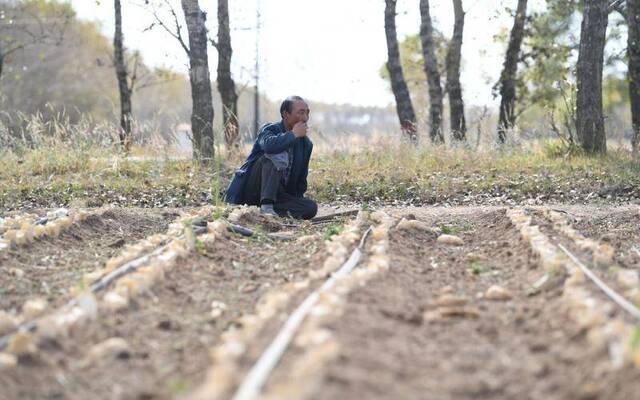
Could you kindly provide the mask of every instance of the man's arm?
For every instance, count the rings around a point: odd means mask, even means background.
[[[260,131],[258,142],[260,146],[265,153],[272,154],[279,153],[287,150],[293,143],[295,139],[293,132],[287,132],[281,133],[274,129],[273,126],[265,126],[261,132]]]

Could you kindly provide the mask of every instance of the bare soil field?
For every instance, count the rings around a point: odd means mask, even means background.
[[[509,218],[506,207],[383,208],[390,221],[388,232],[380,232],[380,222],[370,216],[359,220],[357,235],[363,235],[370,225],[374,228],[364,242],[363,257],[347,278],[352,283],[320,296],[321,306],[335,309],[314,308],[305,319],[322,321],[311,340],[303,338],[303,324],[266,381],[259,398],[374,399],[631,399],[640,391],[640,369],[629,359],[617,364],[606,347],[593,345],[586,327],[577,325],[569,316],[562,273],[538,291],[531,288],[545,273],[536,255]],[[227,231],[212,241],[202,240],[155,284],[117,312],[99,313],[97,318],[75,328],[67,335],[39,340],[35,349],[18,353],[13,364],[10,349],[0,350],[0,399],[134,399],[207,398],[230,398],[295,309],[338,268],[324,271],[331,257],[344,261],[356,245],[343,239],[354,225],[353,215],[312,223],[270,219],[249,213],[234,221],[226,214],[216,217],[254,230],[251,238]],[[54,307],[71,298],[69,292],[83,273],[99,268],[125,245],[166,230],[178,216],[178,210],[115,209],[75,226],[56,239],[44,239],[0,254],[0,310],[15,314],[25,300],[45,296]],[[615,279],[616,268],[640,270],[638,208],[634,206],[609,207],[558,206],[575,230],[614,249],[613,265],[593,270],[620,292]],[[553,244],[564,244],[590,266],[594,258],[557,230],[539,208],[524,209]],[[264,299],[292,283],[300,287],[276,312],[264,313]],[[599,303],[610,304],[607,318],[621,317],[631,325],[637,323],[588,282],[583,285]],[[316,348],[326,353],[301,373],[300,361]],[[237,353],[234,365],[220,364],[220,345]],[[382,251],[389,263],[368,276],[365,271]],[[238,332],[256,326],[256,334],[243,336],[248,342],[234,341]],[[233,383],[221,393],[206,392],[211,379],[218,379],[208,388]],[[281,389],[297,384],[305,387],[304,394]],[[207,371],[233,370],[225,380]],[[324,241],[329,238],[349,244],[342,249]],[[265,325],[255,325],[256,316],[263,316]],[[292,239],[280,241],[269,233]],[[25,272],[21,277],[15,276],[15,268]]]
[[[150,235],[163,232],[178,214],[175,210],[167,209],[163,210],[121,208],[108,210],[98,215],[90,215],[87,220],[73,226],[55,238],[44,238],[25,247],[20,247],[0,254],[0,309],[4,310],[19,309],[27,298],[41,297],[54,302],[68,294],[68,290],[79,282],[80,277],[85,273],[99,266],[125,246]]]
[[[514,228],[501,210],[485,211],[468,209],[460,213],[453,210],[444,215],[417,209],[415,215],[431,224],[458,227],[465,246],[452,248],[438,244],[433,237],[394,233],[391,244],[392,266],[389,273],[351,295],[345,316],[333,326],[343,344],[341,356],[330,368],[320,391],[313,397],[321,399],[365,397],[363,398],[510,399],[630,398],[637,389],[638,372],[634,370],[610,371],[606,370],[607,355],[591,350],[582,333],[568,323],[560,299],[562,291],[560,286],[534,297],[527,296],[527,290],[541,272]],[[447,318],[429,318],[429,312],[440,295],[450,292],[468,299],[468,304],[477,309],[477,315]],[[490,285],[499,285],[513,292],[513,300],[493,302],[482,297]]]

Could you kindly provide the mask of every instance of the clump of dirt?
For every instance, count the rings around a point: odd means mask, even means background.
[[[91,215],[83,222],[73,225],[56,238],[47,237],[34,242],[27,246],[22,246],[0,253],[0,310],[18,310],[26,300],[35,297],[42,297],[54,303],[58,302],[68,294],[68,290],[79,282],[83,274],[101,266],[107,259],[117,254],[125,244],[133,243],[150,235],[166,231],[167,227],[178,214],[170,210],[138,209],[115,209],[106,211],[100,215]]]
[[[244,227],[253,228],[259,227],[263,230],[267,232],[277,232],[282,230],[286,228],[285,224],[283,220],[279,218],[270,217],[262,215],[257,212],[249,212],[241,215],[235,223]]]

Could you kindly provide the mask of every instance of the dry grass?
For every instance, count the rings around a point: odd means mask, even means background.
[[[485,140],[477,150],[474,145],[442,148],[426,144],[416,147],[378,134],[371,137],[344,136],[340,139],[313,136],[315,143],[309,178],[309,194],[322,202],[445,204],[471,204],[619,202],[639,201],[640,195],[640,163],[627,150],[611,150],[606,157],[585,157],[554,140],[536,141],[515,140],[507,146],[497,148]],[[185,206],[219,201],[234,168],[240,164],[251,147],[247,143],[238,153],[230,154],[218,147],[215,165],[203,166],[193,164],[190,160],[176,158],[169,141],[156,134],[147,133],[145,141],[134,147],[130,156],[122,155],[117,144],[117,129],[84,121],[78,123],[48,122],[35,117],[26,124],[21,135],[11,134],[0,126],[0,141],[3,145],[0,151],[0,208],[7,209],[74,205],[96,206],[110,203],[141,206]]]
[[[627,201],[640,198],[640,163],[626,150],[613,150],[605,157],[588,157],[578,154],[566,154],[566,149],[557,141],[530,142],[524,146],[474,151],[465,148],[445,149],[426,146],[417,149],[408,145],[388,143],[381,147],[373,146],[357,153],[337,151],[320,156],[312,162],[311,185],[317,197],[322,199],[357,200],[361,202],[402,202],[420,204],[449,203],[454,204],[501,203],[508,204],[513,203],[568,202]]]

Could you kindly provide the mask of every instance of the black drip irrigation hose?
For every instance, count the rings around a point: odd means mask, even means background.
[[[256,232],[248,228],[239,225],[233,224],[229,224],[227,228],[228,231],[234,233],[239,234],[246,237],[252,237],[256,235]],[[295,236],[286,235],[275,233],[267,233],[266,236],[271,239],[276,240],[285,241],[289,241],[295,239]]]

